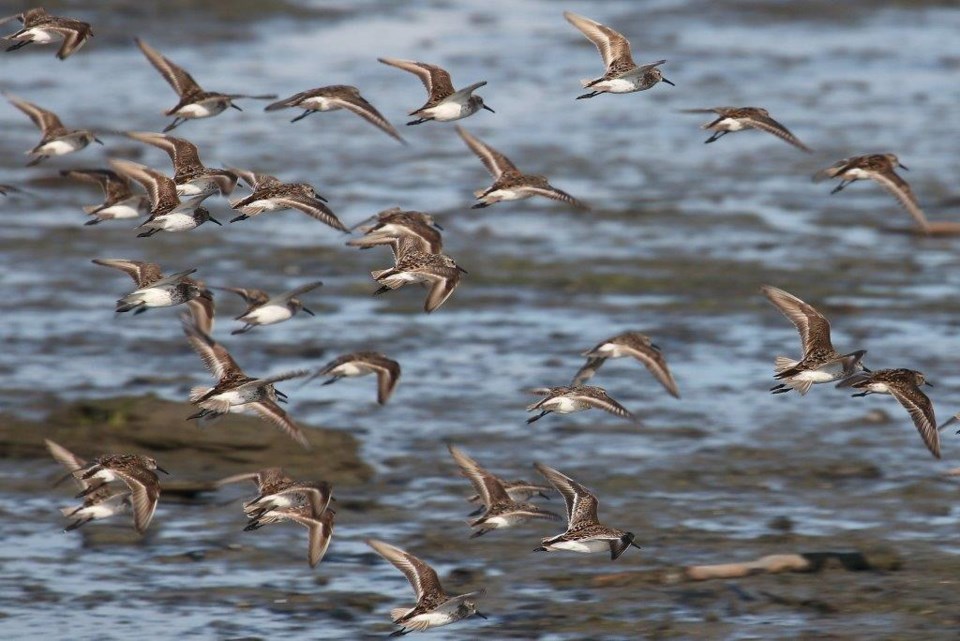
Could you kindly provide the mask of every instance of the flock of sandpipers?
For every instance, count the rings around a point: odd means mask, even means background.
[[[395,266],[372,272],[378,295],[417,282],[429,288],[423,309],[428,313],[438,309],[452,295],[466,271],[442,251],[441,229],[428,214],[394,207],[348,229],[310,184],[284,182],[274,176],[235,168],[217,169],[205,167],[194,144],[166,133],[189,120],[217,116],[242,98],[273,100],[277,96],[227,94],[203,90],[190,74],[139,38],[135,44],[178,94],[179,102],[165,113],[175,119],[161,133],[124,132],[129,138],[165,150],[173,164],[173,176],[128,160],[110,159],[110,169],[61,171],[62,176],[98,183],[106,196],[101,204],[84,208],[90,224],[148,216],[138,226],[140,237],[191,230],[209,221],[220,225],[200,203],[215,195],[229,196],[242,180],[252,193],[230,203],[236,222],[267,212],[296,209],[342,232],[362,231],[346,244],[362,248],[390,246]],[[340,356],[315,373],[303,369],[262,377],[248,376],[212,334],[214,319],[213,288],[194,278],[195,268],[165,276],[157,264],[127,259],[94,259],[93,263],[124,271],[137,287],[117,301],[116,311],[138,314],[152,307],[189,306],[181,321],[187,340],[216,380],[214,387],[195,387],[188,398],[197,411],[189,417],[206,423],[233,412],[253,413],[279,427],[288,436],[309,448],[307,436],[281,406],[288,398],[274,385],[297,377],[324,377],[327,385],[343,378],[377,374],[379,403],[386,404],[400,377],[400,364],[378,352],[357,352]],[[890,393],[907,409],[931,454],[940,458],[939,433],[931,401],[921,390],[925,376],[910,369],[869,370],[863,365],[864,349],[843,353],[832,347],[829,321],[812,306],[782,289],[766,285],[761,292],[797,327],[804,349],[800,360],[777,356],[774,393],[807,393],[813,384],[833,382],[859,391],[856,395]],[[562,534],[542,539],[539,551],[608,552],[614,560],[635,544],[635,535],[600,523],[597,498],[581,484],[543,463],[534,466],[550,485],[500,479],[452,444],[449,453],[477,491],[470,501],[482,503],[470,522],[474,537],[533,519],[563,520],[561,516],[526,501],[554,488],[565,500],[567,528]],[[157,471],[165,472],[155,459],[135,454],[108,454],[88,462],[49,440],[48,449],[79,487],[83,504],[62,509],[69,530],[131,510],[136,530],[144,533],[154,515],[161,489]],[[330,483],[292,479],[279,468],[267,468],[223,479],[221,484],[253,480],[259,494],[243,504],[249,531],[283,520],[304,525],[309,531],[308,559],[312,568],[320,562],[331,540],[335,514]],[[630,357],[639,360],[674,398],[680,392],[659,347],[641,332],[628,331],[604,340],[582,354],[588,359],[568,385],[532,389],[541,399],[529,406],[531,423],[548,414],[598,409],[629,419],[633,415],[600,387],[585,384],[609,358]],[[390,610],[398,635],[451,623],[475,614],[484,590],[452,597],[446,595],[434,570],[422,560],[396,547],[372,538],[366,542],[407,576],[417,595],[415,607]],[[576,99],[646,90],[667,80],[660,70],[666,59],[639,66],[632,59],[628,41],[612,28],[568,11],[563,16],[598,48],[607,69],[603,76],[582,82],[586,91]],[[494,177],[493,185],[476,192],[475,208],[541,195],[585,210],[589,206],[538,176],[522,173],[508,158],[457,125],[458,134]],[[434,64],[381,57],[380,62],[418,75],[429,95],[408,124],[455,121],[490,108],[475,91],[487,84],[480,80],[457,91],[448,72]],[[860,179],[873,179],[898,199],[924,232],[930,227],[910,187],[894,170],[904,168],[893,153],[848,157],[815,174],[815,180],[841,179],[833,193]],[[7,51],[63,40],[57,55],[63,61],[94,36],[89,24],[35,8],[0,21],[20,20],[22,29],[4,38],[13,43]],[[268,112],[295,107],[303,111],[292,122],[317,112],[347,109],[404,144],[401,134],[352,86],[336,85],[307,90],[266,106]],[[56,114],[8,93],[4,95],[42,131],[41,142],[28,152],[31,166],[102,142],[92,130],[66,128]],[[243,298],[247,306],[233,335],[286,321],[301,311],[313,315],[299,298],[323,284],[315,280],[275,296],[258,289],[223,287]],[[719,107],[688,111],[711,113],[709,144],[732,132],[753,128],[768,132],[804,151],[811,150],[761,107]],[[146,194],[133,191],[131,180],[143,186]],[[0,194],[17,187],[0,185]]]

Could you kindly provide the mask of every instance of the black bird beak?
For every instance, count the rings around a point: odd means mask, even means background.
[[[248,216],[244,214],[234,217],[228,222],[233,223],[242,220],[244,220],[248,218]]]
[[[468,274],[469,272],[463,268],[459,266],[457,266],[457,269],[461,272],[465,274]]]
[[[488,618],[488,616],[487,616],[482,613],[478,611],[475,611],[474,614],[479,617],[485,620],[489,619]]]
[[[898,167],[906,171],[909,171],[908,167],[907,167],[901,163],[898,163]]]
[[[243,111],[243,109],[237,105],[231,102],[230,105],[233,108],[239,111]]]
[[[221,223],[217,220],[211,216],[210,218],[209,216],[209,221],[214,223],[219,226],[222,226],[222,223]]]
[[[664,82],[672,86],[676,86],[675,83],[674,83],[670,81],[666,78],[665,77],[661,77],[662,82]]]
[[[933,387],[934,386],[931,382],[927,381],[926,381],[923,383],[927,386]]]
[[[94,137],[94,142],[95,142],[101,145],[104,145],[103,141],[98,138]]]
[[[156,470],[165,474],[169,475],[170,473],[161,467],[157,465]]]
[[[496,113],[493,109],[488,106],[488,105],[485,104],[481,107],[484,109],[489,111],[493,113]]]
[[[305,307],[302,307],[302,311],[307,314],[311,316],[316,316],[316,314],[309,309]]]
[[[551,500],[550,497],[543,492],[541,491],[542,492],[538,492],[538,495],[543,498],[547,500]]]
[[[662,351],[660,347],[656,344],[652,343],[651,342],[650,347],[658,351]]]

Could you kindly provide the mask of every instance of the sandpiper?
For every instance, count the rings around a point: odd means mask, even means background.
[[[215,319],[215,304],[213,294],[202,280],[194,279],[195,284],[207,295],[202,295],[187,301],[186,306],[192,323],[201,330],[205,334],[211,335],[213,330]]]
[[[491,147],[482,142],[458,125],[456,130],[469,148],[478,156],[495,180],[489,188],[476,191],[474,195],[480,201],[471,208],[482,208],[503,201],[526,199],[536,195],[567,203],[584,210],[589,210],[589,206],[566,193],[551,186],[545,177],[541,176],[521,173],[509,159]]]
[[[272,501],[268,502],[263,501],[268,496],[274,496],[278,492],[293,485],[297,482],[287,475],[282,468],[278,467],[262,468],[255,472],[249,472],[233,475],[216,481],[215,486],[219,488],[225,485],[249,480],[254,482],[258,489],[258,495],[253,499],[243,504],[245,514],[253,519],[275,507],[289,507],[297,504],[292,497],[283,497],[281,504],[277,504]]]
[[[680,398],[678,387],[668,367],[660,348],[646,335],[637,331],[626,331],[603,341],[581,355],[587,357],[587,362],[575,375],[571,385],[576,386],[581,385],[592,377],[608,358],[631,357],[641,362],[674,398]]]
[[[379,540],[367,539],[366,543],[405,575],[415,592],[417,603],[413,608],[393,608],[390,612],[390,619],[402,628],[389,635],[392,637],[401,636],[414,631],[424,631],[429,628],[443,626],[475,615],[484,619],[488,618],[477,610],[477,601],[485,595],[485,589],[453,597],[446,596],[435,570],[419,558],[399,548]]]
[[[296,209],[338,230],[345,232],[350,231],[325,203],[326,199],[316,192],[311,185],[304,183],[284,183],[272,176],[246,173],[255,182],[251,185],[254,193],[231,203],[231,207],[242,212],[229,222],[235,222],[253,217],[265,211],[277,211],[289,209]],[[249,185],[249,180],[241,175]]]
[[[403,210],[399,205],[381,211],[354,225],[350,230],[358,230],[364,233],[368,233],[376,231],[387,231],[398,233],[406,227],[419,224],[426,225],[440,231],[444,230],[435,220],[432,215],[422,212],[411,210]]]
[[[550,499],[546,492],[552,491],[552,487],[533,483],[523,480],[514,480],[510,481],[497,477],[500,482],[503,486],[511,500],[519,502],[524,502],[536,495],[549,501]],[[466,498],[469,503],[482,503],[482,497],[479,493]],[[468,516],[478,516],[484,512],[486,508],[482,505],[477,509]]]
[[[325,481],[313,482],[299,482],[287,476],[281,468],[266,468],[255,472],[236,475],[217,481],[218,486],[244,480],[254,480],[257,484],[259,492],[257,497],[244,503],[244,512],[250,519],[255,520],[274,509],[304,506],[310,507],[310,514],[318,519],[326,510],[333,499],[331,485]]]
[[[182,203],[177,194],[177,187],[173,179],[149,167],[126,160],[112,159],[108,162],[118,173],[143,185],[151,199],[151,210],[148,218],[137,227],[148,229],[137,237],[149,237],[161,231],[170,232],[179,232],[192,230],[208,221],[221,225],[221,223],[212,217],[205,207],[197,207],[190,211],[191,207],[189,203]]]
[[[813,178],[815,183],[834,178],[840,178],[841,182],[829,193],[835,194],[856,180],[871,179],[875,181],[896,198],[905,209],[911,214],[923,232],[929,232],[929,224],[909,184],[894,171],[897,167],[907,170],[895,154],[886,153],[850,157],[839,161],[833,165],[816,173]]]
[[[264,111],[273,111],[289,108],[300,108],[305,110],[293,119],[289,122],[296,122],[314,113],[345,109],[363,118],[403,144],[407,144],[388,120],[361,95],[357,87],[346,85],[333,85],[308,90],[271,104],[266,107]]]
[[[603,93],[627,93],[645,90],[662,81],[671,85],[675,85],[664,77],[659,67],[667,61],[661,60],[648,64],[637,66],[632,59],[629,42],[623,35],[606,26],[582,16],[568,11],[563,14],[567,21],[583,33],[597,48],[606,67],[606,73],[599,78],[582,80],[582,86],[592,90],[588,93],[580,95],[577,99],[591,98]]]
[[[126,259],[92,259],[94,264],[118,269],[129,275],[137,285],[137,289],[117,301],[116,312],[122,313],[132,311],[137,315],[152,307],[164,307],[175,306],[199,298],[212,299],[212,294],[197,281],[188,276],[196,272],[196,268],[180,271],[165,278],[158,264]]]
[[[437,254],[442,252],[442,239],[439,226],[435,223],[432,216],[419,211],[405,211],[397,207],[380,212],[374,218],[374,222],[370,223],[370,218],[352,228],[364,231],[364,236],[350,240],[345,244],[366,249],[376,246],[385,245],[391,246],[395,256],[401,252],[401,248],[411,248],[424,252]]]
[[[475,538],[495,529],[511,527],[531,519],[562,520],[561,516],[528,503],[518,502],[510,497],[500,479],[486,470],[460,449],[452,445],[448,445],[449,450],[464,476],[468,478],[480,496],[484,509],[480,517],[468,523],[474,530],[470,538]]]
[[[134,516],[134,524],[137,531],[142,534],[147,529],[154,515],[160,493],[160,486],[158,477],[154,470],[168,474],[153,458],[132,454],[101,456],[89,465],[74,472],[74,476],[82,481],[90,482],[89,486],[78,494],[77,498],[86,497],[99,491],[105,484],[116,481],[122,481],[130,490]]]
[[[950,426],[957,424],[960,420],[960,413],[958,413],[949,419],[944,423],[938,427],[938,431],[941,431]],[[960,434],[960,430],[958,430],[957,434]]]
[[[190,401],[200,409],[187,419],[213,419],[228,413],[251,411],[262,419],[273,423],[282,431],[309,450],[309,444],[303,431],[279,406],[278,399],[285,399],[284,395],[275,389],[274,383],[308,375],[309,370],[295,370],[264,378],[253,378],[245,374],[225,348],[199,329],[189,317],[182,317],[183,328],[191,346],[217,381],[213,388],[195,387],[190,392]]]
[[[712,143],[729,133],[746,129],[755,128],[774,135],[794,146],[806,152],[812,152],[810,148],[805,145],[784,126],[770,116],[766,109],[755,107],[716,107],[712,108],[686,109],[680,111],[687,113],[713,113],[719,116],[701,127],[714,132],[704,143]]]
[[[312,376],[308,380],[318,377],[330,377],[322,385],[330,385],[346,377],[357,377],[372,374],[377,374],[378,390],[377,402],[382,405],[388,401],[398,383],[401,372],[400,364],[378,352],[362,351],[339,356],[328,363]]]
[[[188,120],[215,116],[221,113],[229,107],[242,111],[240,107],[231,102],[236,99],[276,99],[275,94],[266,95],[225,94],[217,92],[204,91],[197,83],[190,74],[154,49],[141,39],[137,38],[135,42],[150,62],[176,92],[180,98],[179,102],[172,108],[165,112],[165,116],[175,116],[175,120],[162,131],[166,133]]]
[[[326,552],[332,539],[335,511],[328,507],[318,516],[313,515],[313,509],[309,504],[292,507],[285,507],[272,509],[252,520],[243,530],[250,531],[258,529],[265,525],[285,521],[291,521],[307,527],[309,533],[308,554],[308,561],[311,568],[316,567],[322,559]]]
[[[84,225],[95,225],[106,220],[127,219],[137,218],[150,211],[150,202],[149,197],[143,194],[136,194],[132,191],[129,180],[113,171],[108,169],[77,169],[61,171],[59,175],[98,184],[103,192],[105,201],[100,205],[83,207],[83,211],[91,217]]]
[[[304,506],[310,509],[306,512],[315,518],[319,518],[329,508],[329,504],[333,499],[331,485],[326,481],[306,482],[292,481],[284,487],[275,488],[271,491],[262,487],[260,495],[248,503],[244,510],[252,519],[258,519],[271,510]]]
[[[802,343],[803,355],[799,362],[784,356],[777,356],[775,360],[775,378],[783,382],[770,389],[773,394],[788,393],[792,388],[804,396],[814,383],[827,383],[849,377],[864,369],[861,360],[867,351],[861,350],[846,354],[840,354],[832,346],[829,321],[812,306],[783,290],[772,286],[763,286],[760,291],[797,327]]]
[[[431,286],[424,305],[424,309],[428,314],[440,307],[450,296],[459,284],[460,273],[468,273],[446,254],[432,254],[413,249],[409,249],[397,254],[394,268],[372,271],[371,275],[381,286],[373,295],[380,295],[388,291],[397,289],[409,283],[419,283]]]
[[[566,532],[556,536],[542,539],[541,545],[533,551],[553,551],[564,550],[582,553],[604,552],[609,550],[612,560],[618,559],[630,545],[642,550],[634,541],[635,537],[633,533],[602,525],[599,520],[597,511],[599,503],[595,495],[575,481],[556,470],[540,463],[534,463],[535,467],[556,489],[564,499],[567,511],[568,525]]]
[[[596,408],[601,409],[617,416],[633,420],[634,416],[629,411],[608,395],[604,389],[594,386],[579,385],[575,386],[547,387],[530,389],[529,393],[545,397],[525,408],[527,412],[539,410],[538,414],[526,420],[527,424],[534,422],[546,415],[553,412],[563,414],[577,412]]]
[[[157,133],[145,132],[125,132],[128,137],[161,149],[167,153],[173,165],[174,173],[173,179],[176,185],[177,194],[185,206],[196,206],[209,197],[218,193],[226,197],[231,194],[236,185],[238,179],[237,175],[228,170],[208,168],[201,162],[196,145],[184,139]]]
[[[2,39],[17,41],[5,50],[14,51],[32,43],[41,44],[47,44],[61,37],[63,41],[56,55],[60,60],[64,60],[85,44],[88,39],[94,35],[90,24],[75,19],[53,16],[44,9],[37,7],[27,11],[0,19],[0,25],[17,18],[24,26],[18,31]]]
[[[64,528],[65,532],[72,531],[94,520],[104,519],[129,511],[131,506],[130,491],[118,491],[115,487],[95,481],[85,480],[77,477],[73,473],[88,466],[88,462],[53,441],[46,439],[44,441],[50,453],[68,472],[67,477],[73,478],[79,489],[84,492],[92,485],[99,486],[84,497],[84,502],[79,506],[61,508],[62,516],[74,520]]]
[[[459,90],[454,89],[450,75],[447,71],[438,66],[421,62],[391,58],[377,58],[381,63],[401,69],[417,75],[423,83],[428,93],[428,100],[424,105],[408,114],[417,118],[406,125],[417,125],[432,120],[443,122],[458,120],[469,116],[482,109],[494,112],[479,95],[472,95],[475,90],[487,84],[486,80],[477,82]]]
[[[920,388],[920,385],[932,386],[921,372],[902,368],[878,370],[869,373],[861,372],[839,383],[836,387],[850,387],[862,391],[852,396],[859,397],[877,393],[891,394],[909,413],[926,446],[935,458],[940,458],[940,439],[932,402]]]
[[[56,114],[8,93],[3,93],[10,103],[27,115],[41,131],[42,137],[38,145],[25,153],[33,158],[26,165],[33,166],[52,156],[59,156],[75,152],[86,147],[92,142],[104,145],[91,130],[82,129],[76,130],[68,130]]]
[[[244,326],[231,331],[232,335],[245,333],[257,326],[276,324],[291,318],[301,310],[311,316],[315,316],[314,312],[304,306],[299,296],[323,285],[322,281],[314,281],[275,296],[270,296],[265,290],[223,287],[218,289],[232,292],[240,296],[247,304],[247,309],[234,319],[244,322]]]

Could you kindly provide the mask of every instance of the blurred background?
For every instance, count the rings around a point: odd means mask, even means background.
[[[915,236],[910,216],[875,183],[860,182],[834,196],[809,176],[845,156],[894,151],[930,221],[960,221],[956,143],[960,14],[954,1],[552,1],[58,2],[47,10],[91,22],[95,37],[64,63],[48,45],[0,55],[0,88],[57,113],[68,127],[95,129],[106,144],[24,168],[39,133],[14,106],[0,103],[0,181],[23,190],[0,198],[1,373],[0,510],[5,522],[0,562],[0,628],[11,638],[373,638],[390,633],[389,609],[414,602],[404,578],[362,542],[374,535],[433,562],[450,593],[487,586],[486,622],[475,619],[430,632],[431,639],[499,638],[548,640],[649,638],[816,639],[957,638],[956,583],[959,572],[957,480],[944,474],[960,462],[954,430],[944,431],[943,462],[929,456],[904,409],[889,395],[852,400],[846,392],[819,385],[806,396],[770,396],[774,355],[800,356],[797,332],[757,291],[763,283],[785,288],[827,314],[838,350],[866,349],[869,368],[906,367],[926,372],[939,420],[960,409],[958,239]],[[280,432],[259,423],[271,447],[244,460],[230,452],[232,417],[201,432],[184,421],[188,407],[158,405],[148,395],[179,402],[209,377],[181,334],[176,308],[114,318],[113,301],[133,288],[127,276],[89,263],[97,257],[156,261],[169,272],[195,267],[207,284],[282,291],[316,278],[325,284],[303,299],[319,315],[229,336],[242,302],[219,293],[216,336],[251,374],[315,366],[358,348],[382,351],[402,363],[402,379],[389,405],[377,407],[373,379],[286,385],[292,417],[329,435],[338,446],[295,456],[297,475],[332,479],[339,504],[334,542],[316,571],[306,565],[306,533],[290,524],[244,533],[238,500],[253,487],[162,500],[147,538],[132,537],[123,518],[63,535],[57,507],[70,504],[72,487],[49,488],[61,470],[42,452],[42,435],[87,431],[63,443],[87,459],[109,450],[152,451],[177,482],[207,482],[234,471],[287,462]],[[122,130],[161,131],[177,96],[132,43],[137,35],[184,68],[207,90],[286,96],[321,85],[354,84],[406,137],[405,147],[348,112],[319,113],[290,125],[298,109],[264,114],[262,101],[237,100],[243,110],[186,123],[172,133],[195,142],[208,166],[238,166],[313,185],[348,226],[392,205],[429,212],[444,226],[444,250],[469,272],[443,308],[428,316],[421,311],[424,293],[413,286],[375,299],[369,271],[392,266],[389,251],[345,248],[347,237],[295,211],[140,240],[127,220],[87,227],[81,206],[101,202],[96,188],[59,177],[61,169],[104,167],[108,157],[128,158],[170,171],[166,155],[116,134]],[[534,523],[470,540],[463,497],[472,492],[449,458],[445,443],[454,442],[502,477],[534,479],[533,460],[552,465],[598,492],[603,522],[636,533],[641,546],[612,563],[604,555],[531,554],[540,538],[560,532],[560,524]],[[479,93],[497,113],[481,112],[459,123],[516,163],[594,206],[590,213],[540,198],[471,211],[472,193],[492,180],[449,123],[402,126],[426,96],[415,76],[378,63],[377,56],[423,60],[449,69],[456,87],[487,79]],[[625,329],[643,330],[662,347],[683,395],[676,401],[637,363],[611,360],[593,380],[641,418],[639,427],[599,412],[547,418],[525,426],[526,387],[566,384],[582,363],[580,352]],[[623,32],[638,63],[667,58],[662,72],[677,86],[578,101],[581,80],[603,72],[596,49],[561,16],[568,9]],[[882,561],[871,571],[779,575],[692,584],[663,583],[669,567],[750,560],[772,552],[856,551]],[[740,132],[705,147],[707,116],[678,110],[723,105],[764,107],[816,152],[809,155],[759,131]],[[160,432],[190,430],[220,449],[168,442],[115,420],[118,412]],[[232,216],[224,199],[206,203],[223,222]],[[3,16],[33,4],[5,1]]]

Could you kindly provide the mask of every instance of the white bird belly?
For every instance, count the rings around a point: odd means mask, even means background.
[[[137,218],[141,215],[138,208],[129,204],[121,203],[117,203],[99,211],[93,215],[100,217],[118,219],[126,219]]]
[[[435,611],[417,615],[404,623],[406,624],[416,622],[426,622],[427,627],[437,627],[449,624],[453,621],[449,614]]]
[[[530,197],[531,194],[509,189],[497,189],[487,194],[483,197],[483,201],[494,202],[518,200]]]
[[[338,366],[329,372],[333,376],[351,377],[364,376],[373,372],[369,369],[358,365],[352,362],[348,362]]]
[[[852,180],[867,179],[871,178],[871,173],[865,171],[859,168],[852,168],[845,171],[842,175],[842,177],[847,180]]]
[[[182,107],[173,114],[178,117],[185,118],[203,118],[216,115],[225,110],[226,106],[219,103],[192,103]]]
[[[34,153],[42,155],[53,156],[63,155],[71,153],[82,147],[74,140],[66,139],[58,139],[47,143],[38,148]]]
[[[730,132],[739,131],[745,128],[744,124],[740,121],[732,118],[725,118],[712,127],[712,128],[718,131],[728,131]]]
[[[326,97],[316,96],[304,100],[297,105],[296,106],[306,110],[325,111],[333,111],[343,108],[331,101]]]
[[[162,288],[144,288],[146,289],[137,290],[129,294],[122,299],[124,302],[134,304],[142,304],[148,307],[160,307],[171,306],[175,304],[173,298],[171,290]]]
[[[32,42],[39,44],[46,44],[55,40],[58,36],[57,32],[44,30],[44,29],[35,27],[30,29],[16,39],[19,40],[24,40],[29,38]]]
[[[249,203],[241,208],[242,213],[248,216],[254,216],[264,211],[274,211],[288,208],[287,206],[281,205],[270,199],[261,199]]]
[[[473,112],[464,113],[464,105],[458,102],[452,101],[445,101],[420,113],[424,116],[429,117],[442,122],[456,120],[469,115]]]
[[[591,553],[606,552],[610,550],[609,542],[604,540],[590,540],[586,541],[563,541],[555,543],[549,546],[552,549],[564,550],[581,553]]]
[[[256,309],[248,314],[238,319],[249,324],[266,325],[277,323],[287,320],[293,316],[293,314],[288,307],[280,305],[268,305]]]
[[[588,88],[598,91],[604,91],[612,93],[629,93],[637,90],[637,84],[633,81],[628,79],[618,78],[600,82]]]
[[[253,396],[255,396],[256,390],[242,391],[230,390],[212,397],[210,400],[226,403],[231,406],[231,408],[245,404],[254,400]]]
[[[559,413],[570,413],[580,411],[584,409],[581,403],[572,399],[565,397],[557,397],[547,401],[540,407]]]
[[[197,226],[196,221],[191,214],[183,213],[170,213],[159,217],[152,221],[149,226],[168,232],[174,232],[191,230]]]

